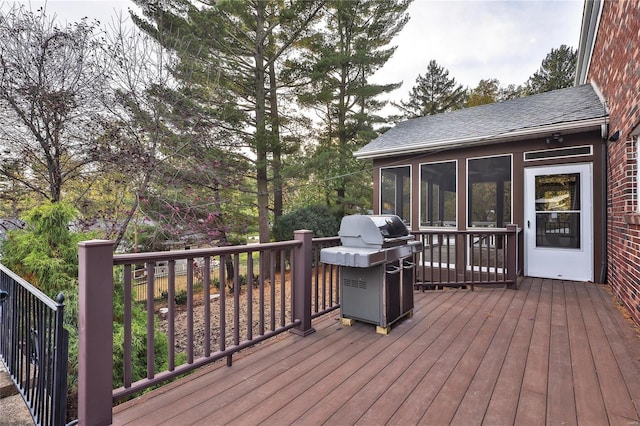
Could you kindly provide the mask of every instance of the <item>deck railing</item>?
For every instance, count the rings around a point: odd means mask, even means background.
[[[111,403],[225,357],[229,366],[234,353],[286,331],[304,336],[313,332],[310,320],[340,307],[339,270],[335,266],[320,264],[320,248],[339,244],[339,238],[312,239],[310,231],[296,231],[295,240],[275,243],[138,254],[112,255],[112,241],[88,241],[80,243],[79,258],[80,335],[79,352],[79,422],[86,425],[109,424],[111,420]],[[135,377],[133,341],[140,339],[146,343],[146,361],[144,377]],[[166,368],[158,369],[155,357],[155,345],[160,336],[158,329],[167,337],[168,360]],[[114,373],[122,376],[123,386],[113,390],[113,350],[122,347],[123,371]],[[137,303],[135,280],[136,265],[146,265],[145,299]],[[114,305],[122,307],[123,338],[120,342],[103,338],[113,334]],[[167,280],[166,297],[157,297],[155,273],[159,263],[166,265]],[[131,325],[134,309],[145,309],[147,329],[139,336]],[[176,263],[186,263],[186,276],[176,276]],[[177,304],[183,298],[185,303],[184,308]]]
[[[417,289],[425,289],[450,286],[463,286],[472,288],[478,285],[495,285],[514,286],[520,273],[518,261],[519,237],[520,231],[516,225],[509,225],[503,230],[498,229],[488,230],[478,229],[462,231],[437,230],[419,231],[413,232],[417,239],[423,242],[423,250],[417,255],[416,284]]]
[[[314,332],[310,320],[340,307],[339,267],[320,263],[320,248],[341,244],[339,238],[312,239],[310,231],[296,231],[294,240],[274,243],[164,252],[112,255],[112,241],[86,241],[79,244],[79,378],[78,411],[80,423],[88,425],[110,424],[112,401],[119,400],[223,358],[231,365],[233,354],[288,330],[303,336]],[[510,225],[506,230],[450,231],[442,230],[414,232],[425,246],[416,256],[416,289],[430,286],[502,284],[506,286],[515,285],[518,274],[518,228]],[[164,367],[157,365],[155,347],[165,337],[169,359]],[[133,314],[142,310],[146,318],[146,331],[133,326]],[[146,359],[142,361],[133,354],[134,342],[144,342]],[[122,371],[114,371],[113,357],[114,347],[122,353]],[[159,294],[155,273],[166,274],[166,289]],[[104,339],[114,334],[114,321],[123,331],[120,340]],[[114,389],[113,375],[122,378],[122,386]],[[176,274],[176,265],[186,265],[186,274]],[[136,284],[141,266],[146,282]],[[144,372],[137,377],[142,362]],[[114,305],[123,311],[114,312]]]
[[[65,425],[67,388],[68,332],[63,328],[64,299],[61,293],[54,302],[39,290],[0,264],[0,358],[25,401],[36,425]]]

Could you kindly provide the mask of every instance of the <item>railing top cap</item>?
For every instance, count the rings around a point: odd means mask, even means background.
[[[111,240],[94,239],[92,240],[79,241],[78,245],[83,247],[94,246],[113,246],[115,241]]]

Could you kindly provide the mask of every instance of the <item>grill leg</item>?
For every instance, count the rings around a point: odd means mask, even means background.
[[[348,318],[344,318],[344,317],[340,319],[341,325],[346,326],[351,326],[355,323],[355,319]]]
[[[377,334],[388,335],[391,329],[390,325],[386,327],[376,326],[376,332]]]

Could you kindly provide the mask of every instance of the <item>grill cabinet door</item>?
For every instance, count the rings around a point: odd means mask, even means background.
[[[385,286],[386,292],[385,305],[385,314],[384,323],[380,326],[385,327],[398,319],[401,314],[401,308],[400,304],[401,300],[401,285],[402,271],[399,260],[394,262],[387,264],[385,270]]]

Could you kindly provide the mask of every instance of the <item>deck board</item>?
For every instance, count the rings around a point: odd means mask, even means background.
[[[539,299],[528,353],[525,359],[525,368],[516,415],[516,424],[525,424],[529,425],[544,424],[545,419],[549,361],[549,343],[551,316],[552,285],[550,280],[543,280],[541,292]]]
[[[376,399],[385,389],[377,387],[379,383],[387,384],[404,371],[412,360],[420,353],[420,341],[424,343],[427,339],[421,327],[416,327],[417,323],[413,322],[413,326],[409,327],[408,321],[395,328],[393,332],[403,333],[403,337],[409,344],[404,346],[397,345],[395,352],[388,352],[387,356],[375,358],[376,366],[370,363],[366,364],[353,360],[341,366],[311,388],[302,393],[289,403],[285,409],[279,410],[266,420],[271,424],[287,424],[297,420],[311,418],[320,419],[328,401],[333,397],[336,404],[343,402],[347,399],[344,394],[351,395],[357,393],[359,397],[371,400]],[[441,297],[435,298],[426,306],[416,306],[415,316],[425,315],[429,317],[430,321],[437,322],[445,311],[446,302],[453,294],[441,292]],[[356,392],[365,385],[371,388],[372,392]],[[364,370],[359,375],[357,370]]]
[[[433,357],[435,361],[413,391],[395,413],[391,420],[392,424],[417,424],[423,417],[426,411],[434,402],[445,386],[453,371],[460,361],[466,350],[479,333],[482,323],[478,319],[486,305],[480,302],[486,301],[477,296],[479,304],[472,309],[467,310],[470,316],[465,322],[460,323],[461,328],[448,342],[446,350],[433,352]]]
[[[569,333],[567,319],[567,304],[565,286],[554,285],[552,292],[551,319],[549,345],[548,386],[546,419],[549,424],[553,418],[553,422],[565,425],[577,425],[577,418],[574,392],[572,384],[572,369],[573,362],[569,340]]]
[[[333,425],[424,424],[486,425],[505,424],[640,424],[640,338],[637,331],[621,313],[604,286],[587,283],[525,278],[518,289],[448,289],[415,293],[414,315],[393,325],[391,333],[386,336],[376,334],[374,325],[357,322],[353,327],[341,326],[336,312],[313,321],[317,332],[305,337],[288,334],[235,355],[232,368],[220,362],[136,399],[114,407],[114,425],[199,424],[206,425],[231,424],[242,425],[265,424]]]
[[[609,421],[612,424],[625,424],[638,416],[630,397],[613,351],[594,305],[594,300],[584,286],[575,288],[580,296],[581,309],[585,321],[585,325],[595,363],[598,380],[603,395]]]
[[[451,422],[452,425],[469,426],[481,424],[495,387],[517,324],[517,319],[521,316],[527,294],[525,288],[513,293],[513,299],[500,320],[500,324],[486,352],[482,357],[480,364],[458,407],[456,413]],[[498,317],[499,313],[497,311],[493,316]]]
[[[634,370],[632,378],[640,374],[640,363],[636,362],[640,360],[640,353],[637,352],[637,345],[634,350],[634,342],[637,342],[640,331],[638,328],[624,327],[629,320],[625,320],[617,306],[611,303],[600,303],[603,298],[607,301],[611,300],[611,294],[604,285],[599,287],[592,286],[586,287],[592,299],[599,303],[593,303],[599,317],[610,345],[616,355],[617,364],[620,369],[630,369]],[[629,381],[627,376],[623,376],[628,391],[631,397],[636,412],[640,412],[640,381],[635,380]]]
[[[494,339],[508,307],[512,302],[516,292],[505,292],[492,309],[480,312],[481,316],[480,320],[482,324],[479,331],[452,372],[432,403],[423,415],[422,419],[432,421],[436,424],[450,424],[457,411],[460,404],[468,392],[469,387]]]
[[[572,370],[574,394],[576,406],[577,424],[584,424],[591,421],[595,424],[607,424],[607,417],[601,390],[599,384],[591,347],[589,341],[583,316],[579,304],[578,294],[574,286],[569,286],[565,289],[567,314],[572,362]]]
[[[539,300],[542,282],[539,278],[527,281],[518,291],[527,291],[527,298],[521,314],[517,322],[510,344],[506,358],[503,364],[496,384],[483,419],[485,424],[513,424],[515,420],[525,367]]]
[[[433,400],[454,364],[456,358],[463,345],[462,341],[477,332],[477,323],[471,320],[482,306],[488,295],[480,294],[471,294],[471,302],[460,310],[448,324],[443,324],[443,330],[416,360],[414,368],[405,370],[402,376],[394,382],[391,388],[397,391],[398,398],[385,398],[384,404],[389,406],[388,410],[380,407],[376,410],[381,416],[391,416],[389,420],[391,424],[414,424],[421,418],[424,411]]]

